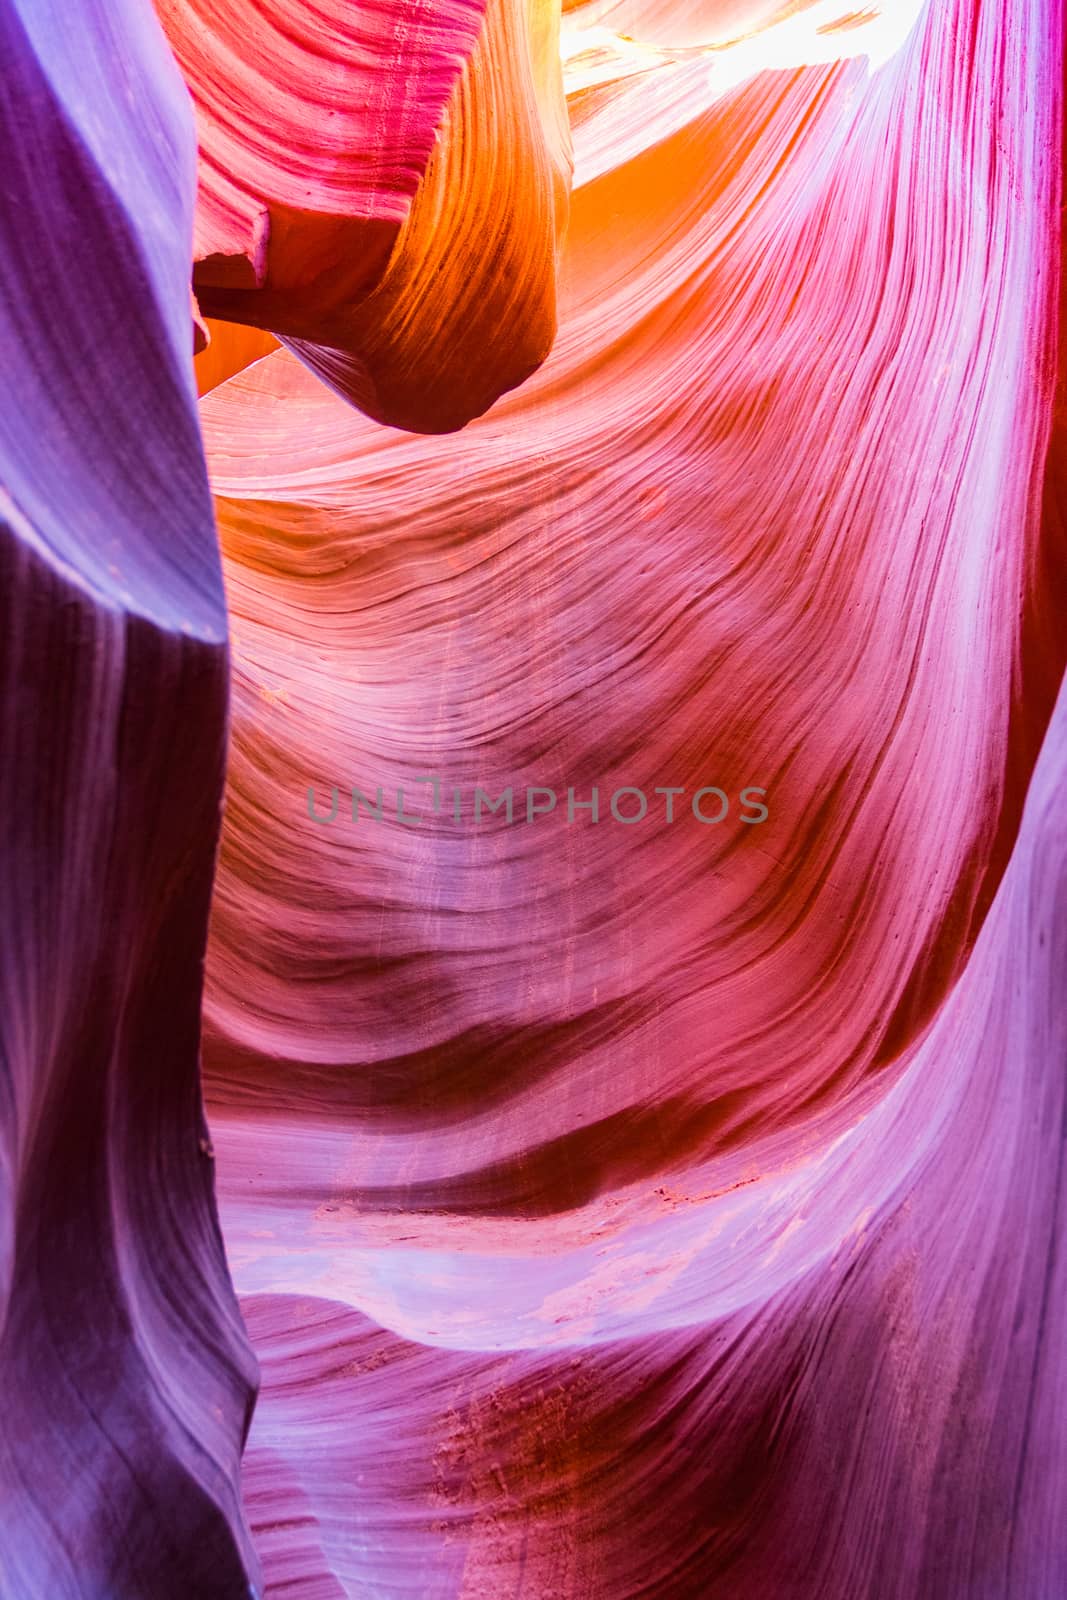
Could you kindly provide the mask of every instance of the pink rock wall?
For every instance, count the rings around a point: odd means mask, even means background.
[[[648,0],[448,7],[159,4],[192,106],[147,9],[20,5],[2,23],[14,72],[0,102],[14,163],[0,272],[11,389],[0,437],[5,517],[3,916],[2,1377],[0,1596],[467,1600],[1056,1600],[1067,1591],[1063,1182],[1067,889],[1062,222],[1063,16],[1052,0],[909,0],[893,9]],[[189,270],[206,326],[193,400]]]

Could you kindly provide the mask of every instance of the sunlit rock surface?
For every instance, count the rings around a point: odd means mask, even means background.
[[[281,335],[327,383],[381,422],[434,434],[459,428],[536,370],[555,334],[557,260],[567,216],[571,142],[561,82],[558,15],[550,0],[380,0],[371,6],[332,0],[321,8],[299,0],[158,0],[158,8],[193,95],[201,144],[194,283],[204,312]]]
[[[592,0],[558,14],[545,4],[158,4],[188,96],[147,6],[20,2],[4,14],[2,340],[10,386],[0,438],[4,514],[2,960],[0,1597],[317,1600],[1057,1600],[1067,1592],[1063,1183],[1067,930],[1061,8],[1052,0],[909,0],[881,9],[743,0]]]
[[[576,164],[558,342],[544,369],[482,421],[446,441],[385,433],[330,396],[286,352],[269,355],[202,402],[232,612],[234,706],[227,807],[208,968],[206,1061],[228,1249],[267,1382],[246,1458],[246,1500],[271,1581],[348,1595],[1049,1596],[1067,1587],[1067,1552],[1058,1524],[1063,1301],[1053,1248],[1063,1127],[1063,719],[1030,781],[1064,665],[1061,455],[1051,456],[1057,315],[1060,19],[1050,3],[986,9],[932,2],[852,18],[818,5],[739,29],[714,9],[631,8],[563,18]],[[766,788],[768,821],[704,826],[660,800],[633,827],[558,808],[530,824],[471,814],[471,794],[546,785],[586,801],[597,784],[603,808],[619,786]],[[386,811],[352,820],[352,785]]]

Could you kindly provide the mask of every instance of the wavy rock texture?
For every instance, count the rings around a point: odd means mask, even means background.
[[[1067,839],[1061,238],[1063,17],[1054,0],[908,0],[891,11],[723,0],[589,0],[561,26],[576,185],[561,259],[571,139],[560,110],[556,20],[540,0],[443,7],[160,4],[199,118],[202,183],[193,249],[193,115],[153,18],[136,0],[18,0],[0,13],[6,180],[0,302],[12,400],[3,410],[3,892],[0,1587],[4,1600],[238,1597],[267,1595],[600,1600],[1053,1600],[1067,1592],[1063,1186]],[[472,792],[597,786],[605,815],[471,818]],[[687,799],[701,785],[766,790],[767,822],[699,822]],[[354,786],[389,798],[383,818],[311,818],[306,796]],[[231,1291],[212,1200],[215,1163],[228,1257],[264,1382],[236,1487],[256,1374]],[[685,789],[672,821],[662,794],[633,825],[606,815],[619,787]],[[194,405],[194,344],[233,647]],[[212,1163],[197,1070],[201,1001]],[[226,812],[210,907],[227,732]]]
[[[201,150],[195,284],[207,314],[274,331],[335,389],[381,422],[432,433],[459,428],[536,370],[555,334],[557,250],[566,222],[571,146],[559,71],[558,13],[548,0],[444,0],[417,8],[400,0],[369,6],[237,0],[159,0],[159,9],[196,102]]]
[[[197,1071],[202,971],[222,787],[228,668],[224,597],[192,381],[188,261],[196,167],[191,108],[152,12],[130,0],[98,5],[19,0],[0,8],[0,134],[6,161],[0,216],[0,333],[6,388],[0,432],[0,814],[0,943],[3,978],[0,1033],[0,1590],[5,1600],[247,1597],[256,1569],[241,1511],[236,1475],[257,1377],[224,1261]]]
[[[813,7],[587,6],[564,19],[576,172],[556,348],[542,370],[483,421],[444,441],[384,432],[345,407],[284,350],[267,356],[202,401],[232,611],[234,705],[227,810],[209,946],[205,1058],[228,1250],[266,1382],[246,1458],[246,1506],[276,1593],[485,1596],[1051,1597],[1067,1590],[1062,1530],[1064,1295],[1053,1237],[1062,1205],[1065,706],[1033,771],[1064,667],[1062,431],[1053,451],[1062,20],[1052,0],[930,0],[883,15]],[[531,824],[450,819],[451,790],[601,786],[766,787],[771,818],[757,829],[652,813],[632,828],[557,810]],[[403,793],[415,823],[309,819],[307,785]]]

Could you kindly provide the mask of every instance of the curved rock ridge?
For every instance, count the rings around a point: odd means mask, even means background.
[[[710,1321],[657,1331],[662,1282],[681,1266],[676,1240],[628,1257],[615,1238],[600,1247],[600,1283],[588,1286],[587,1305],[610,1294],[626,1321],[626,1336],[594,1344],[574,1338],[573,1305],[555,1303],[572,1326],[564,1348],[493,1351],[474,1338],[449,1350],[404,1340],[337,1300],[256,1293],[242,1305],[264,1367],[264,1390],[245,1457],[245,1498],[273,1592],[455,1596],[813,1596],[1053,1596],[1067,1584],[1067,1556],[1058,1514],[1067,1293],[1062,1256],[1065,1026],[1060,978],[1067,958],[1067,698],[1062,698],[1033,782],[1016,850],[965,973],[891,1092],[832,1148],[797,1168],[793,1210],[767,1211],[764,1225],[793,1268],[767,1277],[767,1292]],[[532,1264],[502,1252],[486,1266],[501,1298],[515,1299]],[[798,1254],[789,1235],[808,1235]]]
[[[577,191],[570,249],[567,315],[555,355],[529,386],[446,446],[380,432],[333,400],[284,354],[271,356],[202,402],[227,566],[235,655],[229,809],[215,902],[207,1013],[219,1104],[284,1105],[328,1125],[305,1145],[308,1170],[319,1172],[337,1111],[361,1126],[356,1197],[390,1210],[403,1186],[424,1210],[478,1210],[485,1177],[493,1207],[563,1214],[649,1172],[712,1162],[721,1188],[745,1177],[763,1140],[781,1156],[850,1123],[868,1095],[880,1096],[962,966],[1011,844],[1000,826],[1009,743],[1031,715],[1013,685],[1026,589],[1038,546],[1038,492],[1049,428],[1054,112],[1047,62],[1023,44],[1048,26],[1037,7],[1016,17],[1010,61],[992,23],[973,43],[953,12],[934,7],[901,56],[872,77],[863,64],[757,81],[633,163]],[[588,798],[592,785],[766,787],[773,816],[761,829],[665,824],[662,805],[637,828],[568,824],[564,804],[532,828],[430,815],[423,774],[465,793],[544,784]],[[424,824],[315,825],[305,792],[345,784],[421,796]],[[923,151],[924,204],[910,198],[911,170],[885,151],[904,113],[903,133]],[[992,142],[982,134],[1026,95],[1035,107]],[[975,170],[960,182],[959,149],[973,149]],[[937,66],[941,98],[916,91]],[[988,92],[951,94],[973,74]],[[631,1141],[628,1118],[659,1131]]]
[[[1046,0],[1015,0],[997,13],[933,0],[883,32],[873,11],[831,35],[768,32],[770,72],[589,31],[567,43],[576,172],[556,346],[542,369],[483,419],[449,440],[382,433],[329,395],[284,351],[268,356],[201,402],[232,612],[234,707],[227,808],[209,947],[205,1063],[230,1261],[267,1378],[246,1464],[246,1501],[271,1583],[328,1595],[909,1597],[1053,1596],[1067,1579],[1057,1512],[1063,1444],[1053,1401],[1065,1357],[1056,1234],[1062,1152],[1063,710],[1032,773],[1064,668],[1062,429],[1052,455],[1061,194],[1061,19]],[[766,789],[767,822],[704,825],[689,808],[696,789]],[[662,796],[635,825],[566,809],[598,791],[684,789],[673,823]],[[526,823],[523,797],[548,786],[558,804]],[[474,818],[475,788],[520,807]]]
[[[352,238],[389,239],[406,217],[433,148],[436,128],[457,78],[479,35],[485,0],[455,0],[411,9],[385,2],[360,7],[281,0],[158,0],[157,8],[194,101],[201,155],[194,252],[203,285],[250,289],[264,286],[268,258],[275,274],[282,272],[285,217],[327,230],[328,219],[364,225]],[[308,286],[324,264],[312,254],[302,258],[298,243],[291,253],[299,273],[291,287]]]
[[[0,431],[0,971],[0,1592],[6,1600],[227,1600],[254,1594],[258,1568],[241,1511],[237,1466],[258,1378],[224,1260],[199,1083],[200,1004],[208,909],[222,795],[228,671],[224,593],[192,382],[188,264],[195,182],[195,138],[187,96],[151,9],[130,0],[16,0],[0,9],[0,134],[6,158],[0,214],[0,335],[6,388]]]
[[[0,340],[9,387],[0,425],[0,1600],[1058,1600],[1067,1593],[1063,1161],[1067,1116],[1067,450],[1062,7],[1053,0],[907,0],[852,9],[820,0],[585,0],[559,16],[544,0],[159,0],[192,105],[150,0],[14,0],[0,11]]]
[[[327,383],[382,423],[432,433],[458,429],[529,375],[545,357],[555,334],[557,253],[566,225],[571,146],[561,84],[557,9],[547,0],[444,0],[418,7],[396,0],[365,6],[240,1],[158,0],[161,15],[194,97],[201,142],[194,283],[207,316],[268,329],[283,338]]]

